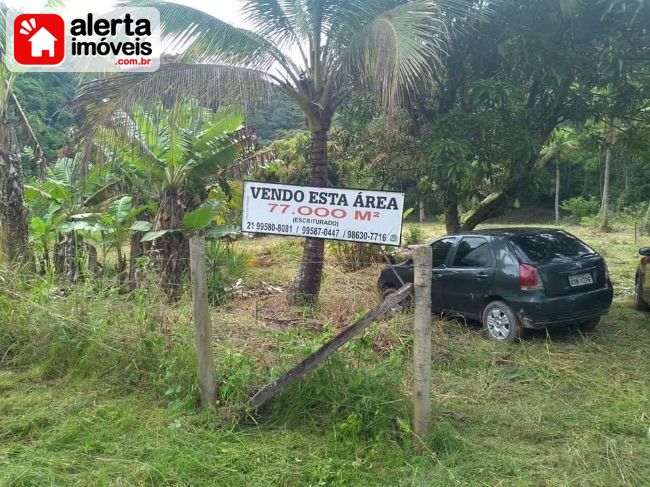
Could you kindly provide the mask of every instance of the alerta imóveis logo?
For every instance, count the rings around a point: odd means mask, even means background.
[[[116,9],[106,13],[59,11],[55,12],[29,13],[10,11],[6,15],[7,50],[6,65],[13,71],[104,72],[127,71],[155,71],[159,67],[161,46],[160,42],[159,13],[154,7]]]
[[[23,14],[17,16],[14,21],[14,58],[20,65],[59,65],[65,57],[65,24],[63,18],[56,14]]]

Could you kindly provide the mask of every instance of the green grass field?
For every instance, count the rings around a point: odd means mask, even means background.
[[[530,333],[520,342],[506,346],[487,341],[476,324],[434,321],[433,338],[434,435],[425,441],[429,453],[416,456],[409,420],[411,316],[396,314],[373,326],[317,370],[251,417],[237,409],[249,394],[299,360],[377,301],[375,285],[379,265],[348,274],[328,260],[321,303],[316,310],[288,308],[283,293],[268,288],[285,286],[299,265],[300,240],[273,237],[241,242],[236,245],[254,256],[243,282],[249,293],[212,312],[220,403],[219,411],[198,412],[191,318],[187,296],[173,309],[145,290],[128,298],[90,284],[63,290],[47,282],[30,282],[4,274],[0,293],[0,486],[130,485],[255,486],[275,485],[596,486],[650,486],[650,316],[630,309],[638,246],[650,244],[647,236],[635,243],[631,229],[605,234],[576,226],[570,229],[606,256],[616,291],[614,306],[594,335],[584,336],[574,329]],[[425,225],[426,235],[443,234],[441,226]]]

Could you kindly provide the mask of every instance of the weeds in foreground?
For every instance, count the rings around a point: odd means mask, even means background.
[[[522,342],[505,347],[485,340],[477,326],[450,321],[433,323],[434,433],[426,442],[428,454],[414,457],[413,448],[417,441],[410,430],[410,315],[395,314],[346,346],[328,362],[255,413],[231,415],[255,390],[279,375],[334,334],[339,322],[279,328],[255,319],[245,300],[228,303],[213,318],[221,411],[198,412],[192,329],[187,299],[171,309],[155,290],[139,289],[131,295],[97,291],[87,284],[61,289],[50,282],[5,275],[0,294],[0,485],[501,485],[644,486],[650,475],[650,394],[647,387],[650,316],[630,310],[628,282],[638,258],[630,234],[605,235],[588,229],[578,234],[607,257],[617,292],[616,304],[595,334],[586,337],[571,329],[531,334]],[[309,319],[321,321],[336,310],[345,309],[345,324],[374,297],[374,269],[363,270],[351,276],[329,266],[321,307],[309,310]],[[281,275],[292,274],[281,259],[295,247],[273,243],[279,248],[269,255]],[[253,275],[269,272],[256,268]],[[440,230],[422,227],[430,234]]]

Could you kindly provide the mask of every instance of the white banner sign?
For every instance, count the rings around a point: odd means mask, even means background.
[[[371,243],[394,246],[400,246],[404,197],[403,193],[368,190],[312,187],[245,181],[244,188],[242,231],[252,233],[263,233]]]

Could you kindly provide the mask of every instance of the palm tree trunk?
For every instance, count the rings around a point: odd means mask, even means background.
[[[21,160],[17,152],[17,142],[12,128],[8,120],[3,117],[0,120],[0,206],[1,244],[0,251],[9,263],[15,264],[28,263],[30,259],[28,213],[24,203],[24,190]]]
[[[602,194],[600,231],[609,231],[609,208],[610,186],[610,179],[612,160],[613,156],[612,151],[612,147],[615,141],[615,136],[614,129],[611,123],[607,122],[605,126],[605,140],[607,144],[606,152]]]
[[[161,288],[172,302],[178,297],[183,279],[188,270],[189,250],[188,242],[184,237],[182,230],[165,234],[154,241],[150,252],[156,267],[161,274]],[[171,189],[164,193],[160,201],[154,220],[154,231],[181,229],[185,210],[177,190]]]
[[[87,242],[88,265],[88,269],[90,277],[94,278],[99,275],[99,270],[98,255],[97,250],[95,246]]]
[[[556,162],[556,171],[555,194],[555,202],[554,206],[555,210],[555,225],[559,224],[560,220],[560,176],[561,178],[559,159]]]
[[[300,267],[297,275],[291,284],[288,293],[288,303],[298,305],[315,303],[318,298],[322,279],[325,251],[324,247],[325,241],[322,239],[306,238]],[[318,187],[329,187],[329,181],[327,176],[328,160],[327,146],[328,138],[328,131],[315,131],[311,133],[310,148],[310,185]]]
[[[76,282],[80,279],[79,259],[80,261],[79,248],[83,245],[83,241],[72,232],[59,234],[53,250],[54,256],[55,273],[65,282]]]

